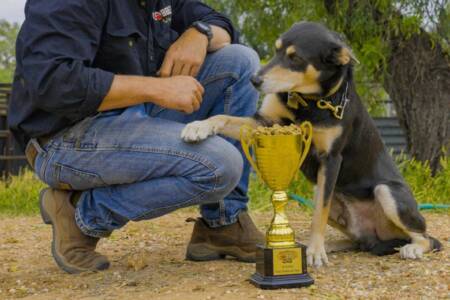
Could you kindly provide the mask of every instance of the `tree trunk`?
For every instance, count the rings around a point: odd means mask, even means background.
[[[387,75],[384,81],[384,86],[395,105],[400,122],[406,133],[409,153],[420,161],[429,161],[434,173],[440,166],[440,156],[449,154],[450,146],[450,62],[439,44],[432,45],[427,32],[422,31],[408,39],[398,38],[391,40],[391,52],[387,66]]]
[[[429,33],[423,30],[408,38],[401,35],[394,37],[389,40],[391,51],[388,58],[388,63],[384,70],[388,74],[384,78],[383,86],[393,101],[401,124],[406,133],[409,153],[417,159],[424,162],[429,161],[433,174],[439,169],[441,156],[450,154],[450,61],[439,43],[432,44]],[[342,2],[334,0],[324,0],[325,8],[330,15],[336,15],[336,5]],[[376,5],[372,5],[373,9],[372,18],[378,22],[380,26],[384,26],[388,29],[384,23],[383,18],[379,18],[381,13],[375,9]],[[359,4],[356,0],[351,0],[349,7]],[[352,10],[350,8],[346,16],[350,19]],[[389,38],[392,33],[387,31],[385,38]],[[346,34],[351,41],[349,34],[351,30],[347,30]]]

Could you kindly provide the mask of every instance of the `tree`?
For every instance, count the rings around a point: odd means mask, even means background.
[[[367,0],[363,1],[347,0],[324,0],[327,11],[334,19],[334,25],[343,30],[352,42],[353,46],[358,48],[363,54],[367,54],[364,42],[367,38],[376,39],[382,52],[378,60],[374,60],[372,72],[377,80],[381,83],[394,103],[402,126],[407,134],[408,150],[414,157],[422,161],[429,161],[431,167],[434,172],[440,167],[440,156],[449,154],[450,146],[450,85],[449,10],[450,6],[444,0],[401,0],[397,1],[379,0]],[[443,152],[443,148],[447,148],[447,153]]]
[[[409,153],[421,161],[429,161],[432,169],[437,171],[444,148],[450,150],[450,48],[449,44],[450,26],[449,16],[450,6],[445,0],[309,0],[284,0],[280,1],[262,0],[247,1],[229,0],[215,1],[220,3],[220,8],[230,14],[235,22],[240,25],[245,41],[253,47],[264,57],[268,55],[276,37],[293,23],[300,20],[319,20],[338,32],[344,33],[362,63],[357,69],[356,76],[358,90],[368,102],[370,110],[378,97],[382,97],[384,89],[394,103],[401,123],[407,135]]]
[[[4,20],[0,20],[0,82],[12,82],[13,73],[15,68],[15,42],[19,29],[19,25],[16,23],[10,23]]]

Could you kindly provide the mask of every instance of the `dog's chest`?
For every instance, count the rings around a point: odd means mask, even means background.
[[[316,149],[319,153],[330,153],[334,143],[342,134],[342,126],[338,125],[329,127],[325,127],[313,126],[313,133],[312,138],[313,144]]]

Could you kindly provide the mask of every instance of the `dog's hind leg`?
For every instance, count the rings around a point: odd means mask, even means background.
[[[345,251],[349,251],[358,250],[359,246],[355,239],[355,237],[348,231],[347,224],[348,223],[347,218],[348,218],[344,203],[342,201],[336,194],[334,194],[331,205],[330,212],[328,220],[328,225],[339,231],[347,237],[347,239],[338,240],[334,241],[327,241],[325,244],[326,254],[331,253]]]
[[[351,240],[339,240],[335,241],[327,241],[325,244],[326,253],[332,253],[346,251],[358,250],[359,248],[357,243]]]
[[[424,253],[434,250],[440,250],[441,244],[435,239],[426,234],[426,225],[425,220],[418,210],[417,204],[410,190],[403,183],[392,183],[388,184],[379,184],[374,190],[376,201],[378,201],[388,219],[389,219],[410,238],[411,242],[403,246],[400,250],[400,256],[405,259],[421,259]]]

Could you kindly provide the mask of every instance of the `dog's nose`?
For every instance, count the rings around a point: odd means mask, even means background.
[[[263,83],[263,79],[259,76],[256,73],[251,79],[251,81],[254,87],[257,88],[261,87],[262,83]]]

